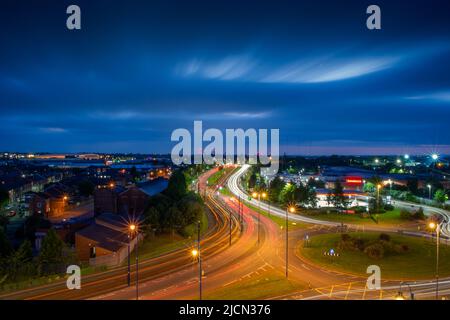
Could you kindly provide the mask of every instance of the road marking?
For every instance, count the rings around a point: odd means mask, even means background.
[[[302,264],[302,267],[308,270],[311,270],[309,267],[304,264]]]
[[[365,298],[367,287],[367,283],[364,288],[363,297],[362,295],[362,300],[365,300]]]
[[[350,282],[348,287],[347,292],[344,299],[347,300],[347,298],[349,294],[352,284],[352,282]]]

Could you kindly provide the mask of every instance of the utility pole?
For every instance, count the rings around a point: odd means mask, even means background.
[[[131,260],[130,253],[130,244],[131,236],[129,232],[128,233],[128,255],[127,259],[128,261],[127,278],[127,283],[128,287],[130,286],[131,282],[131,269],[130,264]]]
[[[202,300],[202,268],[200,244],[200,221],[198,221],[198,245],[197,243],[198,256],[199,262],[198,260],[199,266],[199,300]]]
[[[139,300],[139,283],[138,270],[139,266],[138,250],[138,241],[139,243],[138,230],[136,233],[136,300]]]
[[[229,243],[230,247],[232,243],[232,212],[233,211],[229,210]]]
[[[286,249],[285,254],[285,261],[286,265],[285,266],[285,270],[286,278],[288,278],[288,208],[286,208],[285,225],[286,232],[285,235],[285,242],[286,240],[285,249]]]

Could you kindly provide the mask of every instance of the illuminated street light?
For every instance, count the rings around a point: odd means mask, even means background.
[[[429,198],[431,201],[431,192],[432,188],[431,184],[427,184],[427,188],[429,189]]]
[[[410,156],[407,154],[405,154],[404,157],[404,159],[407,159],[405,160],[409,159]]]
[[[434,153],[431,155],[431,158],[435,161],[439,158],[438,154]]]
[[[63,200],[68,200],[68,198],[69,197],[65,196],[64,195]]]
[[[258,197],[258,193],[257,192],[253,192],[252,195],[253,199],[254,198]]]
[[[396,296],[395,295],[395,300],[405,300],[405,298],[402,293],[403,292],[398,292]]]
[[[285,250],[286,248],[285,255],[285,264],[286,262],[285,269],[285,273],[287,279],[288,277],[288,210],[290,213],[294,213],[295,211],[295,207],[292,205],[291,205],[286,208],[285,223]]]
[[[129,242],[134,234],[136,234],[135,254],[136,258],[136,300],[140,299],[139,298],[139,279],[138,275],[139,267],[138,244],[139,240],[138,227],[135,223],[130,223],[128,227],[129,233]],[[130,284],[131,280],[130,261],[130,245],[129,243],[128,260],[128,283]]]
[[[436,232],[436,300],[438,300],[439,294],[439,254],[440,234],[440,227],[439,223],[431,222],[428,225],[428,227]]]
[[[195,259],[197,257],[199,252],[198,251],[197,249],[192,249],[191,254]]]

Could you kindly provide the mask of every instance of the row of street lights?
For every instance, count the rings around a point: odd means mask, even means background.
[[[440,224],[437,222],[430,222],[428,225],[429,229],[436,232],[436,269],[435,273],[436,280],[435,299],[438,300],[439,298],[439,257],[440,235]],[[402,292],[402,285],[406,284],[408,286],[410,294],[410,299],[414,301],[414,295],[409,284],[405,283],[401,282],[403,283],[400,283],[400,288],[398,293],[395,297],[396,300],[405,300],[405,298]]]
[[[289,227],[288,218],[288,213],[293,213],[297,210],[295,210],[295,206],[291,205],[286,206],[285,225],[285,274],[287,279],[288,277],[288,247],[289,249],[288,241],[288,225]],[[253,198],[258,198],[258,246],[260,243],[260,207],[261,197],[266,200],[267,196],[267,192],[253,192],[252,194]],[[269,201],[269,216],[270,214],[270,199]]]

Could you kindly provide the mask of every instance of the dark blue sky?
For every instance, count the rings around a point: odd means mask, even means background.
[[[368,154],[450,152],[450,1],[271,1],[102,1],[31,1],[16,0],[0,2],[0,113],[0,150],[32,152],[169,152],[174,144],[170,140],[171,131],[181,127],[191,129],[195,120],[203,120],[205,128],[280,128],[281,151],[298,154]],[[77,3],[82,9],[82,31],[66,30],[66,6]],[[382,31],[369,31],[366,27],[366,7],[371,4],[379,4],[382,11]]]

